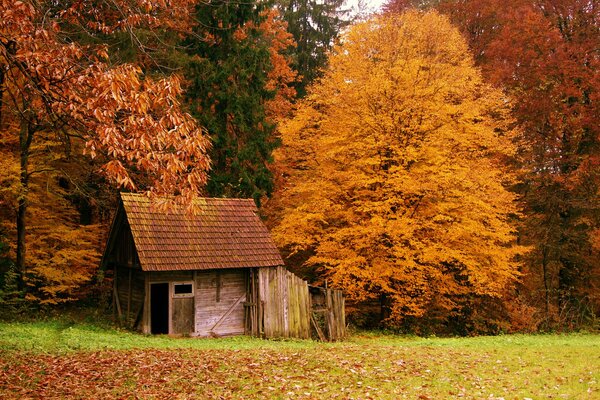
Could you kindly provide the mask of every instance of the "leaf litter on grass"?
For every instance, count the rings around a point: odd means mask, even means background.
[[[591,399],[600,397],[597,386],[600,357],[597,346],[529,347],[525,346],[483,347],[461,346],[460,341],[448,346],[431,346],[428,340],[425,345],[404,345],[402,340],[361,339],[332,345],[307,342],[305,345],[267,342],[267,346],[248,347],[243,349],[219,348],[190,348],[189,343],[181,340],[182,348],[121,350],[117,349],[39,353],[27,351],[0,350],[0,399],[79,399],[83,398],[196,399],[433,399],[447,398],[486,399],[562,398]]]

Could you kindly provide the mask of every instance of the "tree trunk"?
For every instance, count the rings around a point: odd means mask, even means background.
[[[16,265],[16,269],[18,276],[18,281],[19,289],[24,289],[24,278],[26,271],[26,220],[28,189],[29,172],[28,168],[29,152],[34,133],[31,122],[24,118],[21,124],[19,137],[20,141],[20,180],[21,188],[18,199],[17,216],[16,220],[17,236]]]

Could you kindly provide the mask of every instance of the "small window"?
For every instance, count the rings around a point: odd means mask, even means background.
[[[193,295],[193,283],[191,282],[186,282],[182,283],[174,283],[173,286],[173,297],[192,297]]]

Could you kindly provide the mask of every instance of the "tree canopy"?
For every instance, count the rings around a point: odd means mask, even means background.
[[[43,280],[66,283],[67,292],[71,283],[86,274],[78,274],[72,267],[69,277],[63,265],[81,265],[85,257],[71,247],[70,257],[46,261],[41,269],[26,260],[27,224],[49,219],[40,217],[34,218],[28,206],[33,199],[35,180],[42,174],[57,170],[57,161],[69,158],[72,151],[79,151],[98,161],[101,172],[114,185],[132,190],[143,190],[158,195],[175,194],[188,201],[197,196],[207,179],[209,141],[203,129],[181,107],[181,76],[173,75],[154,78],[144,74],[139,65],[110,62],[106,44],[100,43],[85,44],[76,40],[75,28],[90,35],[108,35],[119,32],[128,32],[133,35],[136,27],[160,27],[183,21],[189,14],[189,2],[169,2],[121,1],[97,4],[93,2],[64,3],[2,0],[0,6],[0,64],[2,92],[0,138],[4,144],[2,159],[7,171],[17,171],[18,181],[7,178],[13,190],[3,194],[5,204],[13,205],[16,216],[16,271],[20,278],[21,286],[28,285],[43,275]],[[61,258],[57,240],[66,236],[57,229],[52,234],[37,238],[47,242],[42,248],[52,248],[53,256]],[[89,252],[86,263],[93,263],[95,250]],[[136,181],[135,176],[144,176],[144,182]],[[56,219],[62,221],[68,218],[66,213]],[[47,192],[54,185],[47,183]],[[48,204],[45,211],[52,211]]]
[[[343,289],[352,300],[380,299],[388,309],[388,324],[400,324],[410,318],[445,318],[466,314],[474,299],[501,298],[520,276],[514,258],[519,253],[512,221],[518,214],[514,195],[506,189],[513,176],[504,163],[514,155],[515,132],[511,131],[507,105],[501,93],[484,84],[471,59],[466,42],[446,18],[434,13],[409,12],[402,15],[378,18],[352,27],[332,55],[323,78],[311,87],[309,96],[299,105],[296,117],[282,128],[283,144],[279,158],[290,176],[280,196],[283,211],[274,232],[277,242],[292,255],[304,255],[304,268],[315,269],[322,278]]]
[[[525,215],[520,231],[521,241],[533,247],[525,262],[523,297],[541,311],[537,319],[547,326],[572,326],[587,318],[593,319],[600,302],[597,293],[600,283],[598,236],[600,220],[599,186],[600,177],[598,173],[599,145],[600,42],[599,5],[597,0],[515,0],[508,8],[505,2],[493,0],[445,0],[432,3],[462,31],[486,80],[502,89],[512,104],[511,112],[524,136],[518,150],[521,169],[519,190]],[[397,0],[387,5],[390,11],[403,9],[409,1]]]
[[[270,195],[273,189],[273,180],[269,165],[272,159],[271,153],[278,144],[275,135],[275,120],[290,110],[290,101],[295,95],[292,85],[296,78],[284,53],[293,43],[283,24],[278,18],[276,11],[267,9],[260,2],[232,3],[228,1],[218,1],[199,5],[196,10],[197,24],[186,42],[190,59],[187,75],[191,82],[187,95],[193,114],[211,135],[214,145],[210,154],[212,161],[212,169],[206,192],[212,196],[253,197],[258,204],[261,198]]]

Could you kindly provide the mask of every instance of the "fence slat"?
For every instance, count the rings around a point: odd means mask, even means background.
[[[282,267],[257,268],[257,317],[258,321],[257,331],[262,333],[266,338],[283,337],[311,338],[312,325],[316,323],[313,316],[313,302],[308,283]],[[341,291],[330,289],[321,289],[325,297],[325,329],[319,333],[319,338],[329,340],[341,340],[345,334],[344,297]]]

